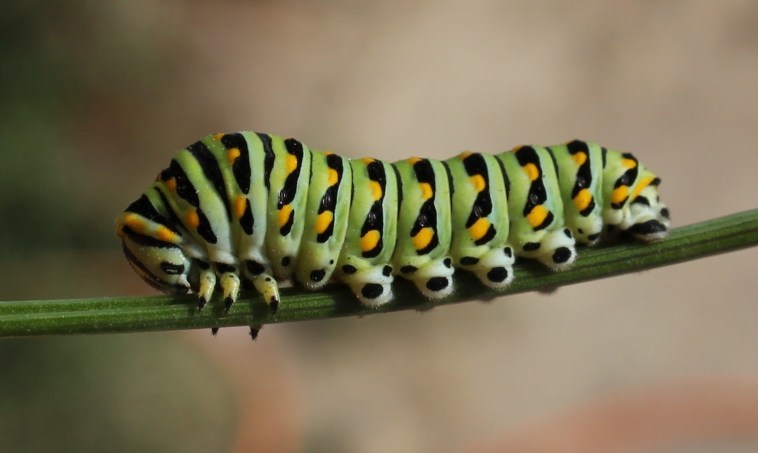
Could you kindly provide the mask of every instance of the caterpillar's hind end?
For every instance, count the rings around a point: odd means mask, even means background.
[[[658,241],[663,239],[667,236],[670,223],[670,213],[666,205],[661,202],[659,197],[657,184],[650,184],[640,191],[639,195],[630,202],[629,209],[629,220],[631,224],[627,229],[636,239],[648,243]]]
[[[630,229],[630,232],[639,240],[648,243],[659,241],[665,238],[668,233],[668,229],[665,224],[657,220],[653,219],[645,222],[633,225]]]

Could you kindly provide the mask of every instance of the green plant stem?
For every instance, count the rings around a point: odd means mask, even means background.
[[[333,285],[320,292],[309,292],[295,288],[283,288],[279,312],[272,314],[256,294],[243,294],[228,313],[224,313],[222,300],[214,300],[199,313],[196,308],[197,300],[193,295],[182,296],[118,297],[86,299],[12,301],[0,302],[0,336],[18,336],[134,332],[265,324],[364,315],[410,309],[426,309],[436,306],[538,290],[547,290],[560,286],[650,269],[758,245],[758,210],[752,210],[674,229],[665,240],[653,244],[623,243],[605,247],[580,249],[580,257],[570,271],[553,273],[535,264],[521,261],[515,268],[516,280],[507,290],[499,292],[486,289],[473,277],[464,272],[456,272],[454,294],[443,301],[425,301],[409,283],[397,280],[394,286],[395,300],[377,309],[363,308],[343,285]]]

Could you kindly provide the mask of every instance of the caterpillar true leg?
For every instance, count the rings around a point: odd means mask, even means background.
[[[228,311],[237,298],[239,293],[241,282],[235,270],[225,272],[221,275],[220,284],[223,290],[223,294],[225,310]]]
[[[199,286],[197,292],[199,300],[198,303],[198,309],[202,309],[211,298],[216,285],[217,280],[215,272],[213,269],[209,268],[204,270],[200,273]]]
[[[276,312],[278,308],[280,299],[278,285],[269,267],[265,266],[258,260],[246,260],[243,267],[243,273],[253,284],[255,288],[263,298],[263,300],[269,305],[271,312]]]
[[[262,296],[264,301],[269,307],[272,313],[274,313],[278,310],[280,299],[278,286],[275,280],[271,275],[265,273],[257,276],[252,279],[253,284],[256,289]]]

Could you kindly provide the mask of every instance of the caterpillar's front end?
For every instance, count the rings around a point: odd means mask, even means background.
[[[181,235],[156,219],[152,219],[138,213],[144,211],[145,203],[149,204],[148,197],[144,195],[117,218],[117,234],[122,240],[122,247],[129,264],[142,279],[155,288],[165,293],[174,295],[187,293],[191,287],[190,283],[191,261],[185,254],[181,244],[182,239]]]

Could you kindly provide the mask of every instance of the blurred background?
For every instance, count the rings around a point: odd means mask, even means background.
[[[142,192],[178,149],[209,133],[249,129],[297,137],[314,148],[393,160],[414,154],[443,159],[465,149],[498,153],[520,143],[554,144],[578,137],[634,153],[663,178],[662,193],[678,226],[757,207],[758,126],[758,3],[750,1],[613,2],[427,1],[115,1],[73,0],[66,2],[4,2],[0,12],[0,189],[0,300],[154,294],[128,267],[113,231],[115,216]],[[643,273],[559,289],[552,295],[530,294],[431,310],[266,327],[254,345],[244,329],[223,329],[215,339],[206,331],[0,340],[0,451],[327,451],[331,452],[506,451],[755,451],[758,447],[758,351],[757,250],[753,249]]]

